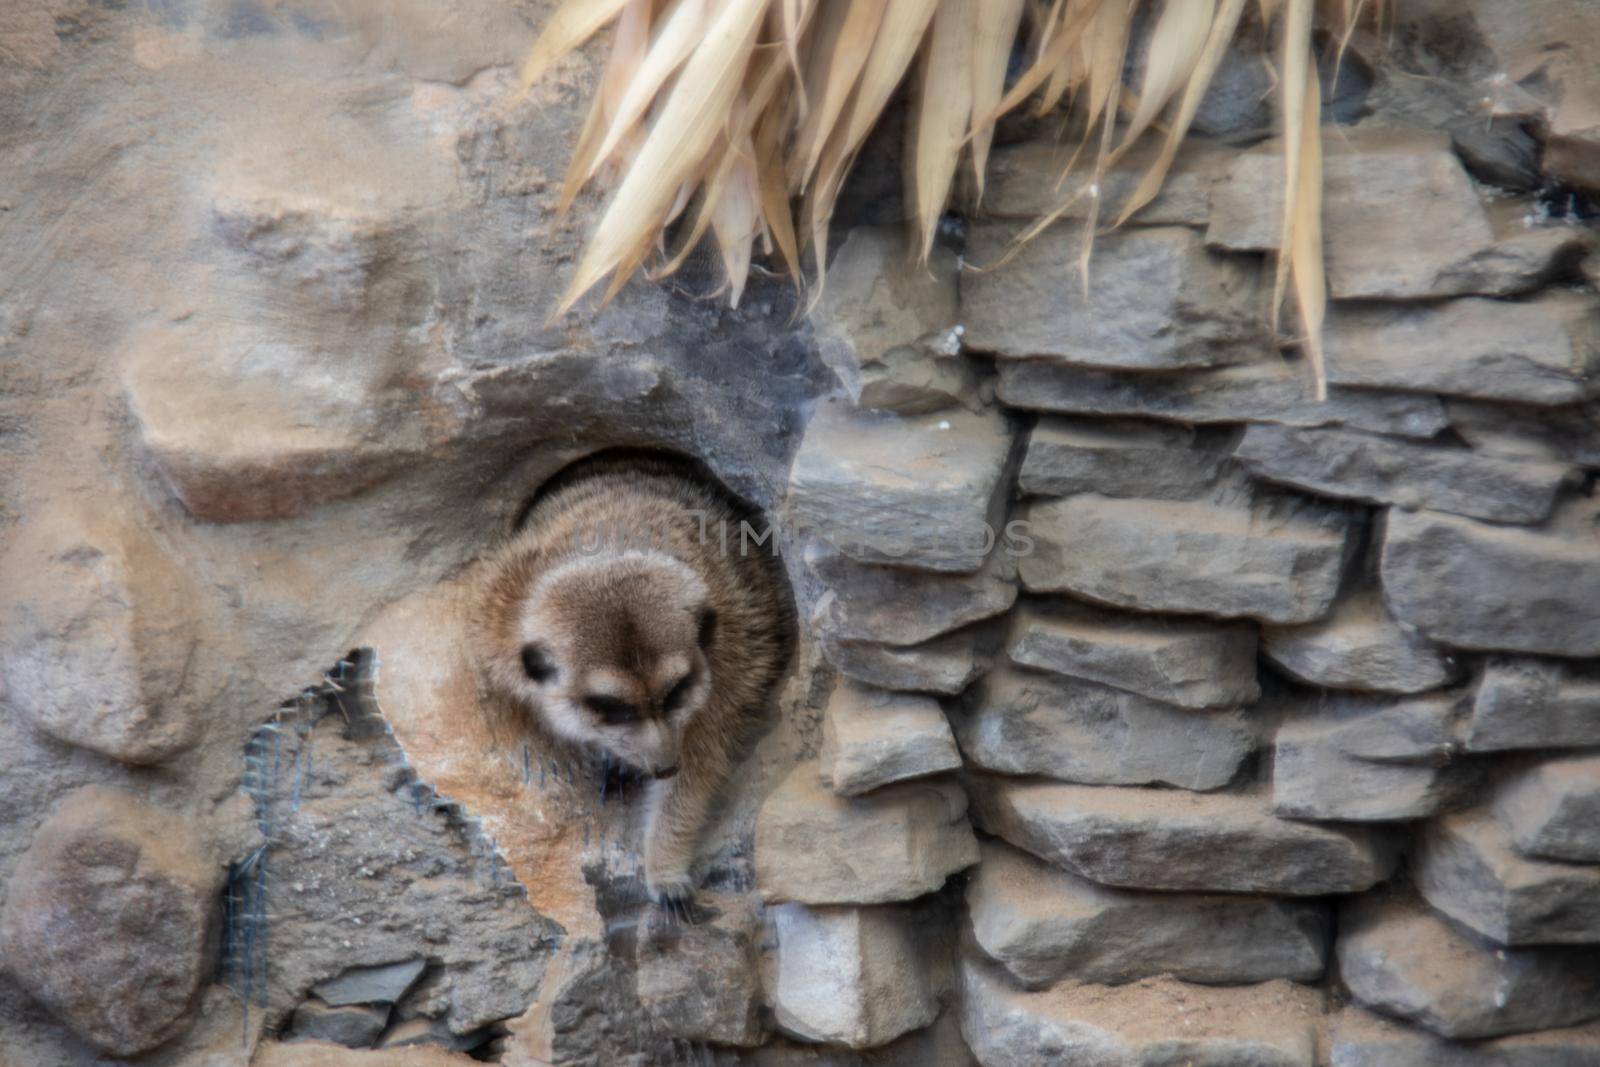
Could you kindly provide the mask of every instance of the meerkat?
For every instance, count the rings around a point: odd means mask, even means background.
[[[694,910],[693,859],[700,832],[749,727],[763,708],[788,658],[791,640],[787,586],[770,541],[763,547],[740,537],[742,521],[758,534],[763,529],[747,509],[694,475],[690,463],[632,455],[602,456],[568,467],[536,495],[509,540],[485,562],[475,593],[469,648],[490,704],[507,716],[506,726],[531,733],[543,746],[622,765],[647,780],[643,873],[650,898],[672,916],[692,920]]]

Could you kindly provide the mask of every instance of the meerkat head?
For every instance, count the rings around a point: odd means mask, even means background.
[[[661,779],[677,772],[684,728],[706,703],[712,683],[706,653],[715,638],[716,618],[705,582],[681,561],[655,552],[630,552],[575,560],[548,571],[527,590],[516,619],[516,692],[555,733],[579,744],[598,747],[639,772]]]

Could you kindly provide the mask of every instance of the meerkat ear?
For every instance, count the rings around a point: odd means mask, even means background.
[[[706,608],[700,614],[698,624],[697,642],[700,648],[704,649],[709,648],[715,633],[717,621],[717,616],[714,609]]]
[[[556,668],[547,651],[540,643],[530,643],[523,646],[521,653],[521,663],[524,671],[529,678],[537,683],[543,684],[553,679],[556,673]]]

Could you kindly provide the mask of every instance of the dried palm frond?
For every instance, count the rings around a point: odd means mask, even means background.
[[[675,270],[709,230],[727,275],[726,291],[737,305],[758,242],[800,286],[802,252],[811,252],[818,286],[825,267],[828,226],[843,185],[865,140],[914,67],[906,182],[913,246],[925,259],[965,158],[979,198],[996,121],[1032,98],[1040,115],[1071,99],[1080,143],[1066,168],[1087,167],[1087,179],[1018,238],[1029,240],[1088,194],[1086,258],[1103,210],[1119,226],[1156,197],[1249,5],[1248,0],[565,0],[523,67],[525,87],[606,25],[616,22],[611,54],[573,155],[560,203],[564,210],[583,187],[600,179],[612,194],[555,315],[610,275],[607,299],[654,256],[657,275]],[[1322,392],[1321,329],[1325,299],[1322,273],[1320,93],[1312,36],[1318,15],[1335,31],[1340,57],[1364,14],[1382,22],[1389,4],[1379,0],[1256,0],[1263,25],[1281,21],[1283,46],[1277,75],[1285,148],[1285,194],[1272,314],[1292,295],[1303,340]],[[1159,136],[1160,148],[1133,191],[1120,204],[1101,205],[1102,175],[1139,141]],[[1143,72],[1135,89],[1122,84],[1137,18],[1155,18],[1137,59]],[[1025,27],[1030,60],[1014,80],[1008,79],[1018,35]],[[692,207],[680,248],[666,252],[667,229]]]

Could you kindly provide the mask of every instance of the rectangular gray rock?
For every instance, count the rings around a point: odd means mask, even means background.
[[[1510,295],[1537,288],[1583,245],[1582,235],[1563,225],[1525,231],[1518,222],[1500,232],[1445,136],[1432,131],[1338,127],[1323,134],[1323,227],[1327,284],[1333,299],[1399,301],[1471,294]],[[1206,236],[1210,245],[1232,251],[1276,250],[1281,232],[1283,160],[1280,140],[1237,154],[1212,191],[1212,214]]]
[[[1423,692],[1451,683],[1460,673],[1459,663],[1410,627],[1401,626],[1384,607],[1381,591],[1367,586],[1343,593],[1327,617],[1307,624],[1262,627],[1261,652],[1266,659],[1286,675],[1304,683],[1327,688],[1406,694]]]
[[[1390,700],[1367,700],[1345,697],[1302,704],[1278,727],[1273,745],[1273,812],[1286,818],[1362,822],[1398,821],[1425,818],[1461,802],[1478,780],[1477,765],[1454,762],[1455,724],[1462,702],[1457,695],[1433,694]]]
[[[1361,892],[1389,876],[1396,856],[1386,836],[1367,828],[1287,821],[1272,814],[1266,793],[1206,793],[1126,787],[1073,785],[983,777],[971,780],[973,816],[978,827],[1048,861],[1101,884],[1136,889],[1305,896]]]
[[[1513,460],[1475,454],[1471,450],[1433,446],[1352,430],[1254,425],[1247,429],[1235,455],[1249,472],[1259,478],[1326,496],[1435,510],[1500,522],[1536,523],[1549,516],[1560,489],[1571,480],[1572,469],[1564,463]]]
[[[926,959],[905,909],[893,907],[847,908],[812,908],[790,902],[773,909],[778,946],[772,1004],[779,1027],[808,1041],[857,1048],[876,1047],[933,1022],[939,1010]]]
[[[998,773],[1041,776],[1088,784],[1135,785],[1161,783],[1197,790],[1218,789],[1232,780],[1257,744],[1257,729],[1246,713],[1238,709],[1199,711],[1181,708],[1097,683],[1013,667],[1000,667],[986,677],[963,710],[952,712],[961,751],[970,765]]]
[[[1257,619],[1277,623],[1307,622],[1324,616],[1332,607],[1351,549],[1352,525],[1346,513],[1313,501],[1265,493],[1240,502],[1119,500],[1084,494],[1057,501],[1034,501],[1020,512],[1037,547],[1017,561],[1023,587],[1030,592],[1067,592],[1101,603],[1142,611]]]
[[[818,541],[806,547],[803,557],[807,567],[828,590],[813,608],[812,622],[818,633],[834,639],[905,646],[928,641],[977,621],[1005,613],[1016,599],[1015,557],[1008,542],[1001,539],[975,574],[949,574],[860,563]]]
[[[1025,495],[1062,497],[1082,493],[1094,493],[1108,497],[1185,500],[1204,495],[1218,480],[1227,465],[1236,435],[1231,430],[1189,427],[1149,421],[1042,417],[1031,433],[1019,475],[1019,489]]]
[[[1573,514],[1573,522],[1538,531],[1492,525],[1443,513],[1389,510],[1382,540],[1381,579],[1389,607],[1401,622],[1414,625],[1434,641],[1458,647],[1580,657],[1600,655],[1600,539],[1583,515]]]
[[[843,640],[825,636],[819,642],[825,658],[842,674],[856,681],[881,688],[947,695],[960,693],[987,669],[991,656],[980,647],[979,635],[969,627],[914,645],[902,646]]]
[[[835,687],[824,710],[822,743],[819,758],[822,782],[839,795],[858,795],[893,782],[959,768],[963,763],[946,716],[937,701],[930,697],[872,689],[841,680]]]
[[[1074,153],[1072,146],[1050,140],[1031,140],[1013,145],[997,146],[990,156],[983,206],[987,217],[1033,221],[1066,205],[1059,217],[1071,220],[1088,219],[1093,201],[1087,192],[1088,170],[1081,168],[1064,182],[1059,181]],[[1211,185],[1220,176],[1232,154],[1227,149],[1192,138],[1184,142],[1158,195],[1130,220],[1132,225],[1182,225],[1204,228],[1210,218]],[[1100,182],[1100,218],[1107,222],[1106,212],[1119,206],[1139,184],[1155,156],[1154,138],[1142,141],[1107,169]]]
[[[1493,658],[1485,665],[1477,686],[1465,742],[1468,751],[1482,752],[1522,749],[1600,747],[1600,671],[1595,666],[1560,660],[1513,658]]]
[[[1556,409],[1506,405],[1465,399],[1451,399],[1445,402],[1451,429],[1479,453],[1519,459],[1563,461],[1586,467],[1600,467],[1600,402]]]
[[[1213,624],[1130,615],[1063,601],[1048,605],[1031,602],[1013,611],[1005,649],[1012,663],[1108,685],[1186,708],[1216,708],[1251,703],[1261,694],[1256,675],[1256,634],[1253,628],[1238,624]]]
[[[1106,888],[995,841],[981,844],[981,862],[969,880],[966,895],[971,930],[978,946],[1027,988],[1039,988],[1061,980],[1119,983],[1165,974],[1187,981],[1214,984],[1245,984],[1281,978],[1312,982],[1323,974],[1329,916],[1325,906],[1258,896],[1161,894]]]
[[[1012,407],[1049,412],[1104,416],[1141,416],[1196,424],[1258,422],[1300,426],[1344,425],[1378,432],[1422,438],[1431,438],[1448,425],[1442,402],[1433,396],[1390,394],[1333,387],[1324,401],[1315,399],[1312,377],[1307,367],[1279,360],[1177,374],[1085,370],[1034,360],[1006,360],[999,363],[998,397]]]
[[[1600,754],[1560,757],[1523,767],[1498,785],[1493,804],[1503,826],[1508,827],[1517,850],[1526,856],[1575,863],[1600,864]]]
[[[915,415],[970,402],[977,391],[976,372],[960,350],[957,297],[958,260],[948,249],[936,248],[927,263],[919,263],[902,227],[863,227],[851,230],[829,268],[828,282],[808,316],[820,355],[857,406]]]
[[[1314,1067],[1316,1038],[1320,995],[1310,988],[1283,981],[1236,987],[1196,986],[1165,977],[1117,987],[1067,983],[1042,992],[1016,990],[996,965],[969,957],[962,961],[960,995],[963,1035],[983,1067],[1042,1067],[1046,1065],[1098,1067]]]
[[[1600,297],[1576,292],[1552,291],[1533,300],[1514,302],[1477,298],[1422,305],[1335,307],[1328,318],[1325,335],[1328,382],[1335,385],[1440,393],[1503,402],[1553,406],[1577,403],[1595,395],[1600,359]]]
[[[1329,1067],[1600,1067],[1600,1025],[1593,1025],[1468,1043],[1442,1039],[1422,1029],[1393,1022],[1350,1005],[1333,1017],[1329,1027]]]
[[[1269,359],[1274,353],[1264,317],[1259,264],[1244,257],[1223,257],[1207,250],[1201,236],[1186,227],[1128,228],[1095,238],[1087,294],[1079,269],[1084,240],[1081,228],[1057,225],[1032,238],[1003,270],[965,272],[961,277],[961,310],[968,348],[1007,359],[1036,359],[1082,367],[1151,370],[1209,367]],[[998,262],[1006,255],[1021,226],[980,224],[970,234],[965,257],[976,264]]]
[[[1600,866],[1567,864],[1525,858],[1515,851],[1509,833],[1488,810],[1476,810],[1441,816],[1418,831],[1418,847],[1412,861],[1414,877],[1422,896],[1435,908],[1497,942],[1509,946],[1548,944],[1600,944]]]
[[[1572,1026],[1600,1017],[1600,953],[1571,948],[1506,949],[1459,928],[1406,892],[1379,890],[1347,901],[1341,912],[1337,952],[1340,976],[1353,995],[1369,1008],[1422,1025],[1441,1036],[1459,1041]]]
[[[941,572],[973,573],[983,566],[997,535],[988,525],[1011,448],[1012,433],[1004,417],[961,410],[911,417],[860,411],[841,401],[826,401],[813,414],[790,470],[786,509],[790,522],[856,560]]]
[[[950,875],[978,861],[977,844],[967,817],[967,799],[960,784],[947,779],[895,783],[858,798],[839,797],[822,786],[817,762],[799,763],[761,803],[755,826],[755,876],[763,900],[824,904],[866,904],[910,900],[938,889]]]

